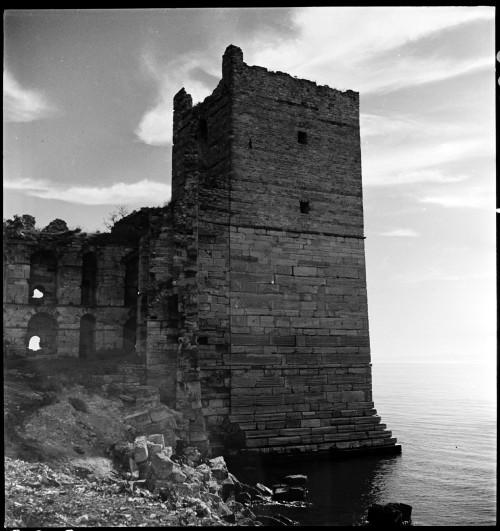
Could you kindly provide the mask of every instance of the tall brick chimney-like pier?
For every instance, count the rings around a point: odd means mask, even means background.
[[[358,92],[342,91],[244,63],[242,50],[232,45],[226,49],[222,63],[222,79],[211,95],[195,106],[183,88],[175,97],[172,184],[172,231],[166,240],[173,246],[169,256],[170,302],[174,301],[175,324],[166,325],[165,333],[179,343],[169,350],[169,362],[156,361],[176,368],[177,376],[169,395],[192,422],[192,442],[203,446],[208,436],[213,454],[303,454],[325,451],[383,451],[397,454],[401,448],[373,409],[365,261]]]

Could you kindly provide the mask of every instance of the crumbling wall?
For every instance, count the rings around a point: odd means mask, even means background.
[[[136,319],[137,310],[124,305],[124,281],[125,269],[122,258],[134,250],[133,243],[120,242],[104,235],[88,235],[75,231],[33,230],[8,235],[4,242],[4,345],[8,356],[57,356],[84,357],[102,352],[123,349],[124,324],[132,317]],[[85,283],[85,258],[91,254],[96,262],[92,267],[94,278],[94,297],[82,297],[82,287]],[[37,334],[37,330],[43,334],[40,348],[29,348],[30,338]],[[50,321],[53,325],[41,328],[35,323]]]
[[[178,335],[177,326],[177,300],[173,293],[173,240],[172,217],[170,209],[165,209],[155,220],[150,232],[141,240],[140,255],[140,270],[141,270],[139,290],[141,294],[140,315],[140,322],[145,332],[145,352],[148,384],[159,388],[162,401],[171,405],[175,404],[177,365]]]

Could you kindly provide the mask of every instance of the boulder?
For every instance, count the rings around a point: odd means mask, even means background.
[[[402,503],[397,503],[401,512],[402,516],[404,522],[411,522],[412,506]]]
[[[211,468],[218,467],[223,467],[227,469],[227,466],[225,461],[223,457],[221,456],[219,456],[208,460],[208,463]]]
[[[232,480],[228,478],[222,482],[221,487],[220,494],[223,501],[226,501],[230,496],[234,496],[235,494],[235,485]]]
[[[294,474],[296,475],[289,475],[284,478],[284,482],[291,487],[295,487],[297,486],[302,487],[306,487],[307,485],[308,479],[306,475]]]
[[[272,499],[276,501],[284,502],[301,501],[307,501],[307,488],[300,486],[290,486],[286,484],[277,484],[272,487],[272,493],[273,491]]]
[[[269,497],[272,496],[273,492],[271,489],[264,485],[260,483],[257,483],[256,485],[256,489],[259,491],[261,495]]]
[[[273,500],[278,501],[287,501],[288,493],[290,489],[289,485],[283,484],[272,485],[273,499]]]
[[[395,526],[402,526],[405,520],[403,517],[402,509],[406,516],[411,516],[411,507],[404,504],[402,508],[399,503],[389,503],[385,505],[375,504],[370,507],[368,511],[367,519],[370,526],[384,526],[388,527]]]
[[[240,503],[243,505],[250,505],[252,500],[251,495],[246,492],[241,492],[241,493],[235,495],[235,501]]]
[[[253,500],[261,495],[261,491],[255,487],[248,485],[244,483],[241,483],[241,488],[243,492],[248,494],[250,495]]]
[[[214,478],[218,481],[221,482],[227,479],[228,477],[228,472],[226,468],[224,467],[215,467],[211,469],[211,473]]]

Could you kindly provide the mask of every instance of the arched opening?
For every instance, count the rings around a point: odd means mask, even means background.
[[[137,305],[138,293],[139,260],[137,254],[134,254],[126,258],[125,264],[124,295],[124,307],[136,308]]]
[[[53,251],[46,250],[40,250],[33,254],[30,259],[30,303],[45,301],[55,302],[57,267],[57,259]]]
[[[123,327],[123,350],[125,355],[134,354],[136,353],[136,340],[137,319],[135,315],[127,320]]]
[[[41,339],[39,336],[33,335],[29,340],[28,349],[33,351],[37,351],[41,349],[40,344]]]
[[[41,312],[32,316],[28,323],[27,330],[26,344],[29,351],[34,353],[43,354],[52,354],[57,352],[57,322],[51,315]]]
[[[31,303],[41,302],[41,300],[45,297],[46,293],[46,289],[44,286],[37,284],[38,285],[32,287],[30,291],[30,298],[32,299]]]
[[[80,329],[79,352],[79,358],[89,358],[94,356],[96,350],[95,343],[96,321],[96,317],[90,314],[86,314],[82,316],[80,323]]]
[[[87,307],[96,307],[97,303],[97,259],[94,252],[86,252],[82,258],[82,272],[81,295],[81,305]]]

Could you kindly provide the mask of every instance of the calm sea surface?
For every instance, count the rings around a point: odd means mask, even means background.
[[[370,505],[375,503],[402,502],[413,506],[413,524],[419,526],[441,525],[446,526],[496,526],[496,418],[496,395],[497,385],[496,366],[425,364],[380,364],[373,365],[373,396],[377,411],[402,446],[402,455],[386,457],[361,457],[339,461],[292,462],[286,466],[267,467],[263,470],[235,471],[236,475],[247,481],[260,481],[270,486],[283,476],[292,473],[305,473],[309,480],[309,497],[314,507],[307,509],[289,509],[281,511],[284,515],[300,521],[301,525],[336,526],[356,525],[362,522]]]

